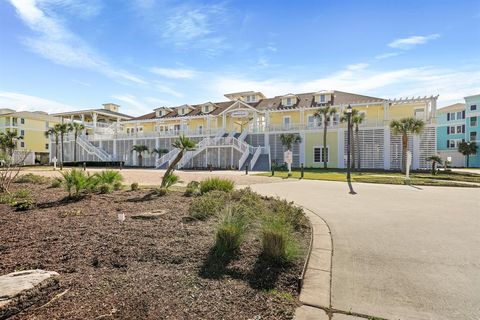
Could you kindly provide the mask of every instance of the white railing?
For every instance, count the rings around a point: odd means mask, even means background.
[[[83,136],[78,136],[77,141],[78,145],[82,147],[83,149],[87,151],[87,153],[96,155],[101,161],[110,161],[112,157],[112,156],[102,149],[97,147],[91,143]]]
[[[250,162],[250,168],[252,171],[259,157],[263,152],[262,151],[263,147],[259,146],[255,149],[255,151],[252,158]]]
[[[168,162],[168,164],[176,157],[179,152],[179,149],[175,148],[176,149],[173,149],[158,159],[157,159],[155,163],[155,167],[158,169],[159,168],[164,164]]]
[[[236,130],[232,130],[228,135],[229,138],[234,137],[235,133],[236,135]]]
[[[240,136],[239,135],[238,140],[242,141],[242,143],[245,139],[249,131],[249,130],[248,126],[246,129],[244,129]]]
[[[198,154],[203,151],[208,144],[210,142],[211,138],[205,138],[196,144],[195,149],[190,151],[187,151],[184,156],[179,163],[178,166],[179,169],[183,167],[194,157]]]
[[[243,165],[247,159],[250,154],[250,151],[248,147],[243,153],[240,159],[239,160],[238,165],[238,169],[241,170]]]

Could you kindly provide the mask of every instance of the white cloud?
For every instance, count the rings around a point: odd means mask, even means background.
[[[462,100],[464,96],[480,91],[480,69],[477,65],[463,68],[447,69],[432,67],[418,67],[389,70],[376,70],[365,64],[358,64],[348,66],[337,72],[322,78],[311,79],[303,81],[295,81],[282,78],[275,78],[259,81],[246,77],[239,77],[233,74],[213,77],[213,83],[208,83],[206,89],[210,91],[212,96],[221,97],[226,92],[234,92],[252,90],[260,91],[270,97],[285,94],[289,92],[312,92],[324,89],[332,89],[367,95],[389,98],[404,96],[419,96],[440,94],[439,105]]]
[[[183,94],[168,86],[162,83],[157,81],[153,86],[155,88],[160,92],[161,92],[177,97],[183,97]]]
[[[73,110],[78,109],[78,107],[51,100],[46,99],[39,97],[28,95],[20,93],[3,91],[4,92],[0,92],[0,108],[8,108],[13,109],[17,111],[35,111],[39,110],[44,111],[50,113],[55,113]]]
[[[141,100],[139,100],[136,96],[129,94],[121,94],[119,95],[113,95],[112,98],[120,101],[126,104],[127,113],[135,115],[149,113],[153,109]]]
[[[99,72],[120,82],[124,81],[145,84],[147,83],[139,77],[121,69],[114,68],[108,64],[105,60],[98,56],[87,44],[64,26],[60,19],[55,16],[54,11],[51,6],[58,5],[71,7],[74,2],[70,1],[52,0],[43,1],[27,0],[9,0],[16,9],[18,15],[22,20],[36,35],[24,39],[23,43],[33,51],[56,63],[70,67],[83,68]],[[76,3],[77,9],[80,3]],[[43,9],[46,5],[48,9]]]
[[[422,36],[412,36],[407,38],[403,38],[397,39],[389,43],[388,46],[394,48],[406,50],[410,49],[415,46],[417,45],[424,44],[432,40],[434,40],[440,37],[440,34],[430,34],[432,35]]]
[[[393,57],[400,55],[400,52],[388,52],[390,53],[386,53],[375,56],[375,59],[380,60],[381,60]]]
[[[174,68],[168,68],[152,67],[154,68],[150,68],[150,71],[155,74],[160,75],[167,78],[180,79],[189,79],[193,78],[197,75],[197,71],[193,70],[194,69]]]

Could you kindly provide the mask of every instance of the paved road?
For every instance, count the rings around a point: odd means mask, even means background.
[[[254,185],[253,189],[265,194],[285,197],[318,213],[325,218],[331,229],[334,249],[332,267],[332,308],[391,319],[421,319],[450,320],[455,319],[480,320],[480,189],[428,187],[416,188],[405,186],[365,184],[354,184],[357,195],[348,195],[346,183],[304,180],[269,184]]]

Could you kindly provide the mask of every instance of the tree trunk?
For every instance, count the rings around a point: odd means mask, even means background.
[[[357,158],[357,167],[360,171],[361,167],[361,161],[360,148],[359,133],[359,129],[358,124],[356,124],[355,131],[355,136],[356,142],[357,148],[356,146]]]
[[[141,154],[142,153],[139,153],[138,158],[139,162],[139,166],[142,167],[143,162],[143,158]]]
[[[64,135],[62,132],[61,137],[61,169],[63,169],[64,157]]]
[[[467,166],[465,167],[469,168],[469,155],[465,156],[467,157]]]
[[[353,130],[353,125],[352,123],[350,130],[351,148],[350,152],[351,154],[351,160],[352,158],[351,167],[353,169],[355,169],[355,144]]]
[[[327,169],[328,165],[327,159],[326,157],[326,153],[327,135],[327,126],[328,122],[325,121],[324,126],[323,146],[324,162],[324,169]]]
[[[434,160],[432,163],[432,175],[435,175],[436,173],[436,164]]]
[[[407,134],[403,134],[402,137],[402,158],[401,169],[402,173],[406,173],[406,165],[408,146],[408,138]]]
[[[55,157],[57,161],[59,160],[58,156],[59,146],[59,142],[58,135],[56,135],[55,140]]]
[[[181,150],[177,155],[173,162],[171,164],[167,169],[162,179],[161,188],[165,187],[166,182],[166,178],[173,172],[175,167],[179,162],[183,156],[184,150]]]

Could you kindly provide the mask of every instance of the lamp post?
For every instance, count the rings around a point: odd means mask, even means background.
[[[351,154],[350,152],[351,146],[350,147],[351,142],[351,138],[350,140],[351,134],[351,122],[352,108],[349,104],[345,112],[347,116],[347,179],[349,183],[351,178],[350,171],[351,163],[350,165],[351,158]]]
[[[347,181],[350,191],[349,193],[353,195],[357,193],[353,190],[353,188],[351,182],[351,176],[350,171],[351,163],[350,165],[351,155],[350,151],[351,147],[351,123],[352,109],[351,105],[348,105],[348,106],[345,111],[345,112],[347,116]]]

